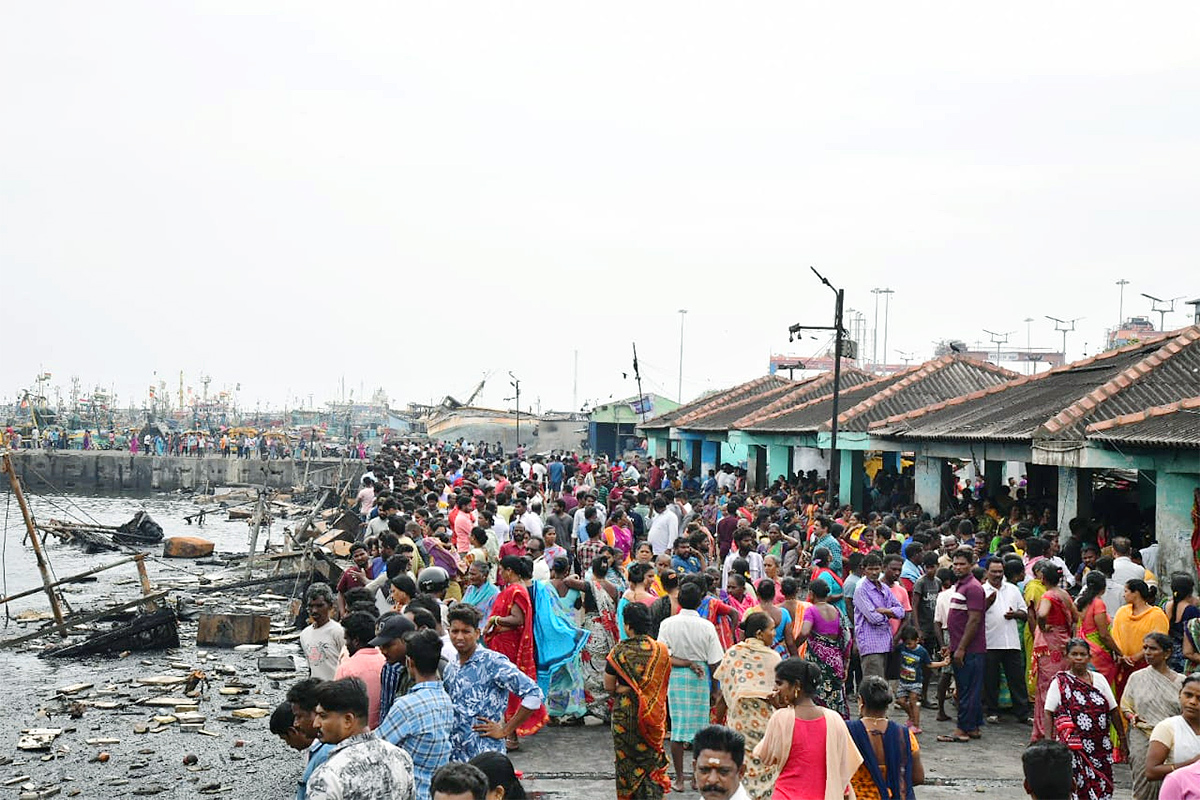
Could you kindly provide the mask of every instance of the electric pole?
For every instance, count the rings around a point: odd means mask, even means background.
[[[1008,343],[1008,338],[1013,332],[997,333],[984,329],[984,332],[990,335],[992,343],[996,345],[996,365],[1000,367],[1000,345]]]
[[[1055,322],[1057,331],[1062,333],[1062,355],[1065,363],[1070,363],[1067,357],[1066,348],[1067,333],[1075,331],[1075,323],[1084,318],[1075,318],[1071,320],[1062,320],[1045,314],[1047,319]]]

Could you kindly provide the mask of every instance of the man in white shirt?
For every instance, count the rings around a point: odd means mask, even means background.
[[[653,503],[654,514],[647,537],[655,556],[664,554],[673,547],[675,541],[679,534],[679,517],[675,514],[668,511],[665,499],[660,496],[656,498]]]
[[[683,757],[685,746],[691,743],[698,732],[708,724],[711,703],[701,701],[697,694],[697,686],[708,689],[711,673],[723,660],[724,654],[715,626],[696,611],[705,593],[697,582],[689,580],[681,585],[678,593],[679,613],[662,621],[657,639],[668,648],[672,661],[668,700],[671,710],[672,729],[670,733],[672,757],[676,778],[675,791],[683,792]]]
[[[573,518],[573,534],[577,544],[587,540],[586,533],[581,534],[586,524],[585,511],[592,507],[596,512],[596,519],[600,522],[602,530],[606,519],[606,513],[603,507],[596,504],[597,496],[589,491],[583,498],[581,504],[575,511]]]
[[[727,590],[729,577],[733,561],[740,558],[746,560],[749,566],[749,575],[751,584],[756,584],[765,574],[763,558],[754,548],[755,532],[749,528],[738,528],[736,532],[735,548],[730,551],[723,565],[722,578],[722,588]]]
[[[736,489],[737,479],[730,465],[723,465],[722,469],[718,472],[716,478],[718,487],[723,490],[732,492]]]
[[[531,537],[526,543],[526,554],[533,562],[533,569],[532,578],[536,581],[550,581],[551,574],[550,567],[545,558],[545,545],[543,539],[539,537]]]
[[[345,649],[344,633],[341,624],[329,618],[333,607],[333,593],[328,584],[317,582],[309,587],[306,597],[308,610],[313,622],[300,632],[300,645],[310,669],[310,676],[327,681],[333,680]]]
[[[1129,580],[1145,580],[1145,568],[1133,562],[1130,556],[1132,551],[1130,539],[1123,537],[1118,537],[1113,540],[1112,545],[1114,555],[1113,560],[1113,581],[1123,588]]]
[[[1012,712],[1021,723],[1029,718],[1028,694],[1025,686],[1022,644],[1017,621],[1027,619],[1027,608],[1021,592],[1015,584],[1006,579],[1005,563],[999,558],[988,558],[986,580],[983,587],[986,600],[985,635],[987,650],[985,657],[983,692],[985,712],[989,723],[999,722],[999,685],[1001,667],[1008,682],[1012,698]],[[1011,574],[1018,580],[1024,576],[1023,564],[1014,560]]]
[[[745,739],[741,734],[725,726],[711,725],[697,733],[693,740],[694,768],[694,783],[704,800],[749,800],[749,795],[741,784],[745,771]]]
[[[524,499],[517,499],[514,504],[514,517],[523,524],[528,536],[541,538],[544,525],[540,514],[530,510]]]

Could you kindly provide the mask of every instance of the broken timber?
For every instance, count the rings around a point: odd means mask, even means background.
[[[44,589],[49,599],[56,623],[61,627],[64,622],[63,614],[59,599],[51,586],[51,579],[47,562],[41,548],[31,513],[29,509],[19,480],[13,468],[10,453],[6,451],[2,457],[3,470],[8,474],[13,493],[17,500],[31,541],[33,546],[41,576]]]
[[[205,613],[200,615],[197,633],[197,645],[232,647],[243,644],[267,644],[270,633],[270,616],[250,614]]]
[[[109,631],[98,633],[81,642],[57,648],[41,653],[41,657],[74,657],[104,653],[174,648],[179,647],[178,624],[174,610],[170,608],[161,608],[153,612],[139,615],[127,624]]]
[[[167,590],[109,607],[101,611],[79,617],[74,617],[63,623],[39,629],[33,632],[9,639],[0,641],[0,649],[4,649],[20,643],[48,635],[52,633],[64,633],[71,628],[97,621],[113,612],[162,599],[168,595]]]

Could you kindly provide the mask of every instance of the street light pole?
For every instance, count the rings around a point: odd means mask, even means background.
[[[510,384],[515,388],[516,417],[516,447],[519,449],[521,445],[520,440],[520,416],[521,412],[520,405],[520,379],[515,376],[510,370],[509,375],[512,380]]]
[[[888,325],[890,306],[890,296],[895,292],[889,288],[885,288],[881,292],[886,295],[885,302],[885,315],[884,330],[883,353],[883,362],[886,366],[888,362],[888,335],[889,323]]]
[[[872,371],[875,372],[878,362],[878,307],[879,295],[882,290],[878,288],[872,288],[871,292],[875,297],[873,331],[872,354],[871,361]]]
[[[834,320],[834,326],[810,326],[795,324],[789,327],[789,338],[804,330],[835,330],[834,366],[830,453],[829,496],[835,503],[839,503],[838,495],[840,479],[840,455],[837,446],[838,421],[839,413],[841,364],[845,334],[843,325],[844,290],[836,288],[814,268],[810,267],[812,271],[836,296]]]
[[[687,309],[679,309],[680,319],[680,338],[679,361],[678,387],[677,392],[677,400],[681,405],[683,404],[682,393],[683,354],[684,342],[684,325],[685,317],[687,313]]]
[[[1031,350],[1031,324],[1034,319],[1032,318],[1025,318],[1024,321],[1027,327],[1027,350],[1026,354],[1027,372],[1031,364],[1035,373],[1036,371],[1036,364],[1030,360]]]
[[[1124,287],[1130,283],[1128,280],[1122,278],[1115,282],[1119,287],[1119,304],[1118,331],[1124,323],[1123,310],[1123,299]]]

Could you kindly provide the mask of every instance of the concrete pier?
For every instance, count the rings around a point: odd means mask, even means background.
[[[287,459],[270,460],[225,458],[218,456],[203,457],[134,455],[120,451],[84,451],[22,450],[13,452],[12,459],[17,473],[30,490],[78,493],[109,493],[190,490],[202,492],[211,487],[236,485],[259,486],[265,484],[270,488],[289,488],[303,483],[307,461]],[[308,483],[320,485],[328,484],[335,478],[341,459],[313,459],[308,464]],[[366,463],[346,460],[342,482],[361,472]]]

